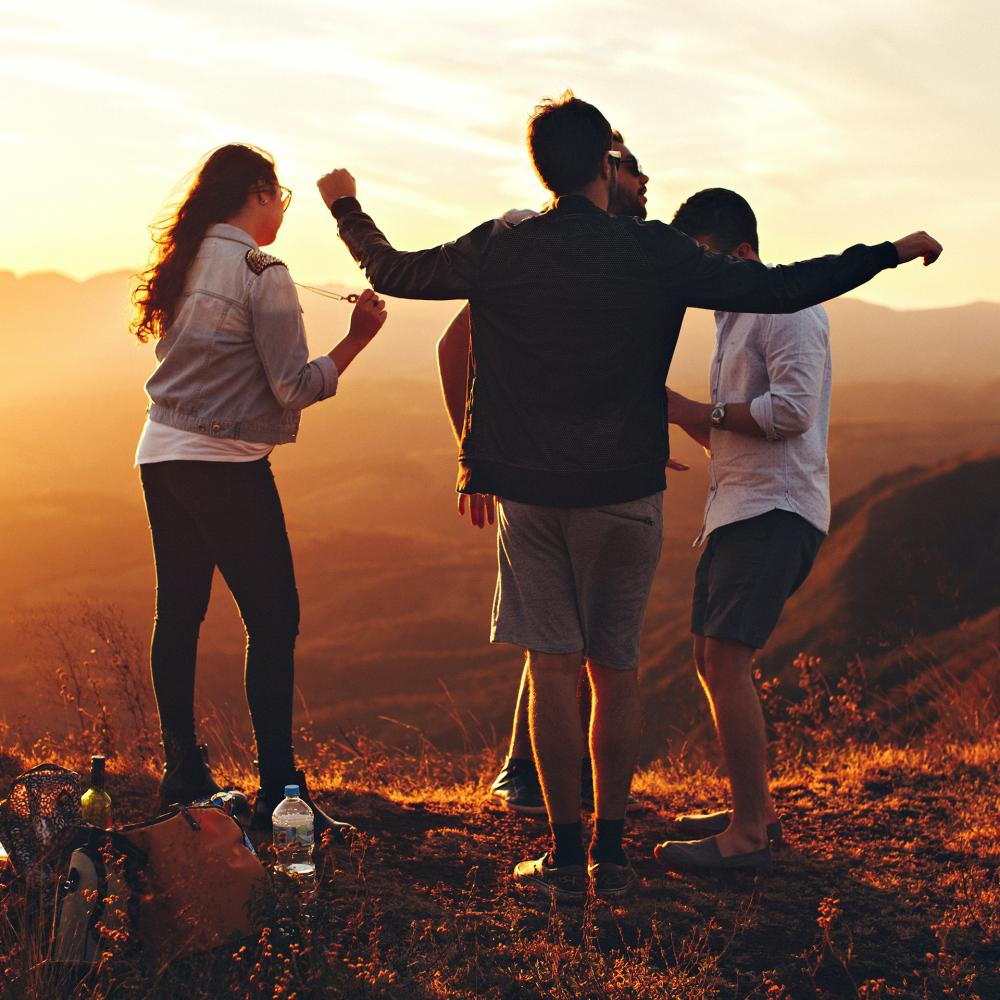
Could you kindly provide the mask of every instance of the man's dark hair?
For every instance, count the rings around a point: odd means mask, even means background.
[[[529,120],[527,141],[534,168],[544,186],[557,196],[579,191],[598,176],[602,159],[611,147],[612,131],[609,122],[596,107],[575,97],[568,89],[558,100],[547,99],[537,106]]]
[[[708,237],[720,252],[730,253],[742,243],[747,242],[757,254],[759,247],[756,217],[748,202],[738,194],[725,188],[710,188],[698,192],[686,200],[677,211],[671,225],[692,237]]]

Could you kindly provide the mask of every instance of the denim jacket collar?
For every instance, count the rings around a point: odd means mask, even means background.
[[[205,233],[206,237],[215,237],[241,243],[251,248],[258,248],[256,241],[247,233],[238,227],[225,223],[218,223],[210,226]]]

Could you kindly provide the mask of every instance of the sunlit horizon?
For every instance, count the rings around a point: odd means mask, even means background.
[[[550,0],[505,3],[503,8],[376,2],[362,8],[294,0],[278,11],[263,4],[53,3],[31,11],[2,3],[0,81],[10,95],[0,129],[6,149],[5,176],[15,195],[6,215],[0,269],[20,275],[56,271],[77,280],[143,266],[149,251],[148,227],[183,189],[183,182],[207,151],[229,141],[250,141],[271,151],[295,199],[273,250],[302,283],[356,285],[360,279],[315,191],[315,178],[335,165],[355,173],[362,202],[398,247],[416,249],[455,237],[512,206],[539,206],[546,198],[524,151],[524,121],[538,99],[570,88],[605,111],[649,173],[649,215],[667,221],[685,197],[704,186],[730,186],[745,195],[758,213],[763,257],[779,263],[928,230],[945,244],[945,254],[931,270],[915,266],[879,276],[855,297],[897,309],[939,308],[1000,299],[993,261],[981,252],[1000,223],[1000,197],[993,177],[1000,126],[979,95],[995,94],[1000,78],[990,51],[999,15],[987,2],[963,4],[963,17],[926,3],[806,7],[790,21],[784,5],[703,3],[696,11],[648,11],[636,2],[615,7]]]

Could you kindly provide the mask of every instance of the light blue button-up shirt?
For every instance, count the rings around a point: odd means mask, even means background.
[[[832,376],[828,317],[822,305],[783,315],[717,312],[716,348],[710,368],[710,390],[712,402],[750,403],[751,416],[766,434],[765,438],[713,428],[710,435],[709,491],[702,530],[694,544],[700,544],[716,528],[777,509],[795,512],[825,534],[830,528],[830,503],[827,447]]]

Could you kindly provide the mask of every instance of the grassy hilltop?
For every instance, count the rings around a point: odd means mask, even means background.
[[[300,737],[324,804],[365,831],[351,849],[334,847],[323,854],[317,897],[299,905],[275,891],[256,939],[160,969],[148,967],[127,940],[113,941],[99,971],[83,983],[41,962],[49,922],[12,887],[0,897],[0,997],[128,997],[615,998],[996,997],[1000,988],[1000,838],[996,811],[1000,731],[993,708],[942,695],[935,717],[920,733],[906,733],[876,718],[859,669],[830,685],[816,659],[798,657],[799,698],[787,702],[765,681],[766,708],[775,733],[775,795],[790,841],[769,877],[696,878],[666,875],[652,861],[652,847],[669,832],[669,818],[680,809],[722,803],[724,782],[713,766],[689,757],[654,762],[638,774],[634,789],[641,808],[628,824],[626,846],[641,876],[641,888],[621,907],[593,901],[583,908],[558,908],[518,893],[507,878],[515,861],[543,852],[547,828],[491,807],[485,793],[498,759],[493,750],[445,755],[417,733],[411,748],[390,749],[353,733],[323,744]],[[151,747],[118,737],[114,742],[131,747],[110,760],[110,787],[119,824],[153,814],[157,775]],[[45,758],[82,768],[86,748],[116,721],[110,715],[68,738],[28,743],[10,731],[0,734],[0,791],[19,770]],[[216,768],[228,783],[248,789],[254,783],[243,747]],[[289,913],[298,931],[284,933]]]

